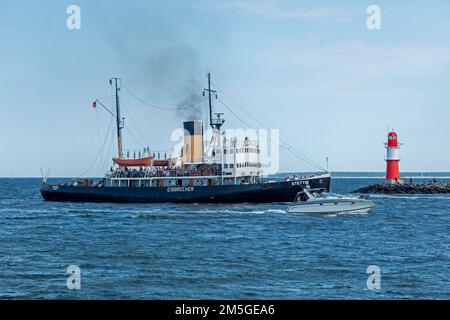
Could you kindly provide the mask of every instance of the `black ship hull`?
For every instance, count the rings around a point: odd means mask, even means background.
[[[313,189],[319,188],[329,192],[331,180],[330,176],[323,176],[310,177],[298,180],[255,184],[227,185],[187,187],[129,187],[86,187],[65,185],[49,184],[44,183],[41,187],[41,194],[45,200],[50,201],[93,202],[136,203],[260,203],[283,202],[293,202],[298,192],[302,191],[304,187],[309,187]]]

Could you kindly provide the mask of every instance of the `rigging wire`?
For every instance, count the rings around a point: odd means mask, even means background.
[[[132,96],[137,100],[146,105],[152,108],[162,110],[178,110],[178,108],[174,107],[164,107],[158,106],[147,101],[141,98],[136,95],[125,86],[124,86],[122,82],[122,88],[123,88]]]
[[[284,148],[290,152],[295,156],[315,168],[323,171],[327,171],[318,164],[304,155],[299,151],[291,145],[289,144],[280,137],[279,139],[282,144],[277,144],[281,147]],[[267,130],[269,130],[267,126],[266,126],[259,120],[250,113],[222,90],[215,83],[211,81],[214,87],[224,96],[229,99],[232,103],[238,107],[243,111],[251,118],[264,128]],[[251,127],[248,123],[236,115],[222,100],[218,99],[232,114],[242,122],[248,126]],[[269,140],[271,138],[267,137]]]
[[[180,109],[180,107],[164,107],[156,105],[147,101],[133,93],[132,91],[122,84],[122,88],[124,88],[130,95],[143,104],[155,109],[170,111],[176,111]],[[194,107],[195,107],[203,103],[207,99],[202,99],[202,100],[191,106]]]
[[[100,153],[103,148],[103,146],[105,142],[106,141],[104,141],[102,146],[102,142],[100,132],[100,127],[97,108],[96,110],[95,108],[95,123],[96,125],[94,126],[92,135],[93,137],[91,147],[91,153],[90,157],[92,160],[94,153],[94,147],[99,150]],[[90,166],[80,175],[82,177],[94,166],[99,156],[98,152]],[[110,96],[106,96],[96,99],[90,99],[98,102],[101,104],[100,100],[104,100],[113,97],[112,95],[108,95]],[[110,128],[109,126],[108,131],[109,133]]]
[[[114,139],[114,135],[112,135],[108,150],[105,155],[103,152],[105,148],[107,136],[106,137],[101,149],[97,155],[94,161],[86,171],[90,170],[97,160],[101,156],[99,163],[98,171],[105,170],[108,161],[109,156],[113,147]],[[149,145],[144,135],[137,124],[133,117],[131,113],[128,109],[122,97],[119,97],[120,101],[123,106],[125,111],[130,118],[145,143]],[[109,96],[100,98],[95,100],[111,115],[110,126],[107,134],[108,135],[111,127],[112,121],[116,116],[104,105],[99,101],[109,98],[113,99],[114,95]],[[128,133],[141,148],[145,149],[144,145],[140,141],[127,126],[124,126]],[[141,102],[146,103],[143,99],[141,99],[132,93],[129,89],[125,88],[128,92]],[[173,149],[161,150],[157,153],[172,153]],[[202,103],[206,100],[204,99],[198,103]],[[173,109],[165,108],[167,110],[171,110]]]
[[[106,96],[99,98],[89,99],[92,100],[100,100],[98,101],[106,100],[106,99],[114,97],[114,95],[112,94],[108,96]]]
[[[122,82],[121,87],[126,90],[129,94],[137,100],[145,105],[155,109],[170,111],[175,111],[181,109],[178,107],[164,107],[158,106],[145,100],[141,98],[135,94],[128,88]],[[138,131],[138,132],[143,139],[144,142],[148,145],[150,145],[140,129],[136,122],[133,118],[131,114],[125,105],[123,101],[123,98],[121,96],[120,100],[125,109],[125,110],[130,117],[134,125]],[[143,146],[140,142],[133,134],[130,129],[125,126],[125,128],[127,131],[137,143],[139,145],[143,148]],[[203,98],[197,103],[189,107],[194,108],[198,106],[198,105],[205,104],[206,106],[206,98]],[[167,151],[171,151],[173,148],[172,149]]]
[[[101,143],[98,132],[98,117],[97,110],[95,110],[94,115],[93,122],[94,124],[92,128],[92,134],[89,136],[91,137],[90,142],[91,142],[90,149],[90,155],[89,159],[92,160],[99,149],[99,147]]]
[[[320,170],[326,171],[318,164],[311,160],[281,138],[278,138],[281,144],[273,140],[266,135],[266,138],[270,141],[287,150],[297,157],[313,167]],[[211,81],[214,87],[224,96],[240,109],[245,112],[248,116],[261,126],[269,131],[268,127],[250,113],[222,90],[218,86],[218,85]],[[140,102],[150,107],[161,110],[177,110],[180,108],[170,108],[157,106],[137,96],[122,83],[122,87],[133,97]],[[119,98],[125,110],[135,126],[144,142],[148,144],[145,137],[123,101],[123,98]],[[230,106],[220,99],[217,100],[236,118],[250,128],[253,128],[249,123],[237,115]],[[83,174],[90,170],[95,163],[105,147],[106,140],[110,130],[112,121],[110,121],[106,137],[100,150],[93,162]],[[144,147],[140,141],[136,137],[129,128],[125,126],[125,128],[130,135],[136,142],[139,146]],[[114,138],[112,140],[104,161],[103,169],[105,167],[107,158],[111,150]],[[206,99],[202,99],[199,103],[195,104],[194,107],[203,103],[205,103],[206,108]],[[103,100],[108,98],[112,98],[112,95],[96,99],[99,100]]]
[[[130,135],[141,148],[145,148],[145,146],[140,143],[140,142],[134,135],[130,129],[127,128],[129,127],[124,127]]]
[[[100,151],[101,156],[98,162],[97,175],[100,175],[104,171],[109,159],[111,153],[111,149],[113,148],[115,136],[114,134],[114,130],[111,130],[112,125],[114,122],[115,117],[111,111],[105,106],[103,106],[111,115],[110,121],[107,134],[106,134],[104,142],[102,147]],[[113,104],[115,95],[112,86],[110,89],[110,94],[111,95],[96,99],[101,105],[101,100],[104,100],[110,98],[110,103]],[[110,135],[110,139],[109,143],[107,143],[108,135]],[[111,133],[108,132],[111,131]],[[98,120],[97,123],[98,125]]]
[[[106,144],[106,142],[110,133],[111,128],[113,123],[112,118],[111,118],[103,143],[100,149],[95,158],[88,168],[79,176],[82,177],[89,172],[90,169],[94,166],[98,159],[103,153],[104,148]]]
[[[125,110],[127,114],[130,118],[135,127],[143,140],[144,143],[148,146],[149,144],[144,135],[140,129],[136,122],[132,116],[131,112],[130,112],[126,106],[126,105],[123,100],[123,98],[120,98],[121,103]],[[138,143],[138,144],[142,146],[142,144]]]
[[[271,142],[282,148],[284,148],[289,151],[295,156],[311,166],[319,170],[325,171],[322,167],[311,160],[310,160],[304,156],[295,149],[285,142],[279,137],[279,142],[280,140],[281,144],[273,140],[267,135],[266,134],[266,139]],[[225,103],[219,98],[218,97],[218,101],[230,112],[239,120],[247,126],[247,127],[252,128],[252,126],[246,121],[240,117]],[[265,126],[263,126],[265,129],[269,131],[269,129]]]
[[[104,154],[104,158],[99,162],[98,175],[99,175],[106,170],[106,168],[108,165],[108,163],[110,160],[111,153],[114,148],[113,146],[114,146],[115,135],[111,133],[109,145],[107,152]]]
[[[98,111],[99,110],[95,109],[95,115],[96,131],[95,135],[97,146],[98,147],[100,147],[101,143],[100,125]]]

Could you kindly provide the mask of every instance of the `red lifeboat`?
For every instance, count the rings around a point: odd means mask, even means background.
[[[118,158],[113,158],[114,163],[115,163],[121,167],[147,167],[151,165],[152,161],[152,157],[145,157],[143,158],[134,159]]]

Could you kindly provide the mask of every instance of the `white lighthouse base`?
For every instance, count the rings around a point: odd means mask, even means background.
[[[388,184],[402,184],[405,182],[401,179],[385,179],[385,183]]]

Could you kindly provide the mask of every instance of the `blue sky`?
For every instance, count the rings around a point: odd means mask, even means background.
[[[90,108],[93,99],[111,95],[108,78],[118,76],[136,94],[159,106],[175,106],[189,92],[204,89],[206,72],[212,72],[214,83],[270,128],[279,128],[281,137],[324,167],[325,157],[329,157],[331,171],[383,171],[385,151],[382,144],[389,126],[395,129],[403,141],[401,171],[450,171],[449,121],[450,117],[450,2],[434,0],[432,5],[419,1],[299,1],[288,0],[130,1],[4,1],[0,2],[0,85],[2,126],[0,176],[40,176],[39,167],[51,168],[51,176],[77,176],[86,172],[97,155],[110,121],[106,112]],[[141,104],[123,92],[126,122],[137,139],[155,149],[171,148],[170,133],[181,125],[182,117],[170,111],[158,111]],[[81,30],[66,29],[66,9],[71,3],[81,7]],[[281,171],[301,171],[311,168],[283,150],[281,154]],[[382,30],[368,30],[366,8],[373,3],[381,8]],[[99,175],[114,151],[111,143],[110,155],[106,155],[87,171],[87,175]],[[130,149],[140,147],[126,130],[123,138]],[[242,127],[242,123],[227,112],[227,127]],[[226,111],[217,103],[216,111]]]

